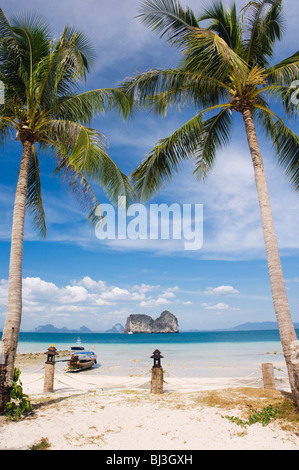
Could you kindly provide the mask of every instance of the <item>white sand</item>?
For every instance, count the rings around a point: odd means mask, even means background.
[[[258,423],[244,428],[222,417],[222,415],[241,416],[244,410],[236,407],[233,400],[230,410],[205,405],[200,399],[206,390],[221,390],[230,396],[226,388],[235,388],[248,385],[252,387],[252,379],[212,378],[165,378],[164,392],[161,396],[150,393],[150,375],[141,377],[118,377],[87,374],[67,374],[56,370],[54,393],[43,394],[43,371],[32,373],[24,371],[21,376],[24,392],[29,394],[31,401],[39,405],[33,416],[17,422],[9,422],[2,417],[0,421],[0,449],[28,449],[43,438],[47,438],[51,446],[51,450],[132,450],[221,450],[257,449],[262,450],[297,450],[299,446],[299,433],[282,430],[278,421],[272,421],[265,427]],[[281,381],[281,388],[287,388],[287,384]]]

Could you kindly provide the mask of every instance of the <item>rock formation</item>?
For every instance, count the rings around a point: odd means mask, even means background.
[[[112,327],[112,328],[105,331],[105,333],[122,333],[124,332],[124,328],[122,324],[118,323],[116,324]]]
[[[155,321],[151,316],[142,314],[133,314],[128,317],[126,323],[124,333],[178,333],[178,320],[173,314],[168,311],[163,311],[159,317]]]

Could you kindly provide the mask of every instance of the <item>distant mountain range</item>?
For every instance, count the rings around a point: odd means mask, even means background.
[[[80,334],[87,333],[92,333],[92,330],[84,326],[83,326],[79,329],[73,329],[71,330],[65,327],[59,328],[56,327],[51,324],[47,324],[45,325],[41,325],[35,328],[35,332],[48,333],[82,333]]]
[[[51,324],[47,324],[45,325],[41,325],[35,328],[35,332],[46,333],[82,333],[80,334],[88,333],[96,333],[96,331],[94,331],[85,326],[83,326],[78,329],[69,329],[66,327],[58,328]],[[123,324],[122,326],[119,322],[112,327],[112,328],[105,331],[105,333],[123,333],[124,329]]]
[[[257,330],[274,330],[278,329],[278,325],[277,322],[274,322],[267,321],[263,322],[248,322],[226,329],[224,330],[226,331],[247,331],[252,330],[256,331]],[[299,323],[294,323],[294,326],[297,330],[299,327]]]
[[[123,333],[124,331],[124,326],[122,324],[118,323],[116,324],[112,327],[112,328],[105,331],[105,333]]]
[[[215,331],[247,331],[254,330],[252,331],[263,330],[277,330],[278,326],[276,322],[264,321],[266,322],[247,322],[230,328],[224,329],[212,330]],[[69,329],[65,327],[57,328],[51,324],[47,324],[45,325],[41,325],[35,328],[35,332],[48,333],[82,333],[80,334],[89,333],[96,333],[85,326],[83,326],[78,329]],[[120,334],[124,332],[124,327],[120,323],[116,323],[112,328],[105,331],[105,333],[118,333]],[[294,327],[299,330],[299,323],[294,323]],[[194,332],[204,330],[193,329]]]

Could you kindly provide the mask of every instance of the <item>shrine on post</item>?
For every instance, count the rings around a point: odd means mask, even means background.
[[[163,392],[163,369],[161,365],[161,360],[163,357],[158,349],[156,349],[151,357],[154,361],[152,369],[151,386],[151,393],[162,394]]]

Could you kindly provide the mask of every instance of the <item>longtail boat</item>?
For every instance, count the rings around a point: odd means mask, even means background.
[[[97,362],[97,356],[94,351],[86,351],[84,347],[78,345],[71,348],[72,354],[70,359],[67,363],[67,372],[75,372],[84,370],[92,368]]]

